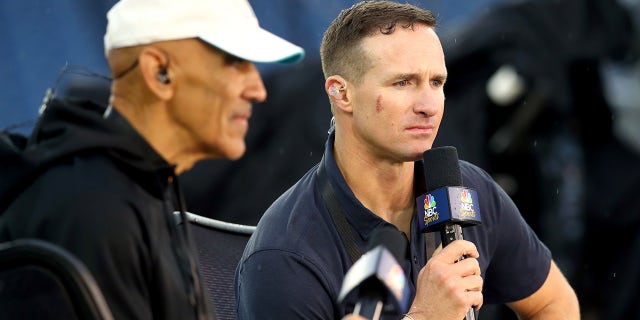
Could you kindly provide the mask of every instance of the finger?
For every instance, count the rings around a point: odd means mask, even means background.
[[[440,244],[433,253],[431,257],[435,256],[441,252],[443,248],[442,245],[443,244]]]
[[[440,251],[438,255],[441,259],[443,259],[449,263],[455,263],[463,256],[475,258],[479,258],[479,253],[476,247],[472,242],[464,240],[455,240]]]
[[[483,303],[483,295],[481,291],[470,291],[468,292],[467,293],[467,300],[472,307],[477,311],[482,307]]]
[[[463,287],[466,288],[466,291],[482,291],[483,284],[483,280],[482,277],[473,275],[475,276],[472,276],[464,277]]]
[[[477,279],[470,280],[466,279],[463,283],[459,283],[457,287],[459,291],[456,291],[456,300],[460,303],[459,307],[464,307],[467,309],[473,307],[478,311],[483,304],[483,294],[481,288],[481,284],[477,282]],[[470,284],[475,282],[477,284]],[[468,288],[470,289],[463,289]]]
[[[462,260],[461,260],[455,264],[455,268],[458,268],[458,272],[464,277],[464,276],[468,276],[475,275],[480,276],[481,274],[481,269],[479,263],[479,261],[475,258],[466,258]]]

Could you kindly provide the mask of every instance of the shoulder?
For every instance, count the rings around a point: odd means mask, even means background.
[[[510,197],[486,171],[466,161],[460,163],[464,186],[477,190],[480,204],[479,209],[483,221],[480,225],[467,228],[465,233],[478,247],[480,254],[480,262],[484,269],[485,284],[483,289],[486,303],[492,303],[510,301],[521,298],[534,291],[539,287],[546,276],[550,260],[550,253],[521,215],[517,207]],[[527,279],[514,275],[513,270],[517,270],[522,274],[528,274]]]
[[[316,186],[316,172],[315,167],[310,170],[297,182],[277,199],[272,204],[266,211],[260,220],[248,246],[247,252],[269,249],[281,249],[293,252],[306,252],[317,244],[330,241],[332,224],[329,216],[325,212],[325,208]]]
[[[125,177],[106,159],[95,157],[77,157],[50,167],[41,175],[14,201],[9,209],[5,227],[9,232],[11,238],[41,238],[62,245],[81,258],[93,270],[102,270],[104,261],[113,257],[129,257],[146,251],[146,238],[148,226],[141,210],[145,210],[141,203],[136,204],[136,195],[131,193],[131,188],[127,185]]]
[[[317,192],[314,175],[315,169],[312,169],[293,186],[275,201],[264,214],[245,249],[240,265],[245,270],[252,270],[252,266],[261,265],[268,262],[273,267],[275,262],[285,268],[315,275],[316,279],[326,283],[338,282],[336,276],[344,274],[342,259],[341,243],[331,219],[325,208],[320,196]],[[280,273],[276,276],[284,282],[289,275]]]
[[[37,179],[30,194],[31,198],[40,202],[43,206],[38,206],[38,210],[44,214],[56,216],[60,223],[72,223],[78,226],[77,232],[85,232],[89,235],[96,234],[110,234],[117,230],[124,232],[128,228],[137,229],[142,226],[139,215],[145,212],[144,208],[153,206],[152,197],[145,195],[131,178],[124,172],[107,156],[95,155],[80,155],[58,164],[50,168]]]
[[[275,247],[294,245],[297,240],[306,234],[307,230],[318,223],[317,213],[321,210],[321,203],[319,203],[316,191],[316,185],[315,169],[310,170],[299,180],[272,203],[261,218],[254,233],[255,242],[261,245],[269,245]]]
[[[463,184],[470,186],[481,186],[493,183],[493,178],[483,169],[472,163],[463,160],[459,160],[460,168],[463,179]]]
[[[491,213],[498,213],[503,209],[512,211],[516,211],[519,216],[519,212],[509,195],[506,192],[493,178],[487,171],[469,162],[461,160],[460,163],[460,167],[463,180],[463,184],[465,187],[475,189],[478,193],[481,203],[486,207],[480,209],[491,209]]]

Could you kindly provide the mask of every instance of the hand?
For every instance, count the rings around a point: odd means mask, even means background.
[[[347,314],[349,315],[344,315],[346,316],[341,319],[343,320],[367,320],[367,319],[361,316],[357,315]]]
[[[475,245],[471,242],[463,240],[455,240],[444,248],[438,248],[419,274],[418,279],[416,296],[410,309],[409,313],[414,320],[428,319],[446,319],[459,320],[464,318],[469,308],[473,306],[477,311],[483,303],[482,289],[483,281],[478,261],[479,254]],[[467,258],[457,262],[463,255]]]

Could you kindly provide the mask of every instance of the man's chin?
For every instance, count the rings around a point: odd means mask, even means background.
[[[244,142],[241,144],[231,146],[223,151],[223,158],[230,160],[237,160],[239,159],[245,154],[246,150],[246,146]]]
[[[414,150],[412,155],[408,157],[407,162],[411,161],[415,161],[422,160],[424,152],[432,148],[432,145],[427,145],[429,146],[422,146]]]

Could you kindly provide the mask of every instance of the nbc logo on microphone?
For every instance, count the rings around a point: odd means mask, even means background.
[[[460,199],[461,203],[461,216],[464,217],[475,217],[476,215],[474,208],[472,196],[469,190],[464,189],[461,193]]]
[[[437,209],[436,204],[435,198],[432,194],[427,194],[424,201],[424,221],[425,225],[426,225],[430,223],[439,219],[439,215],[437,211],[435,210]]]

